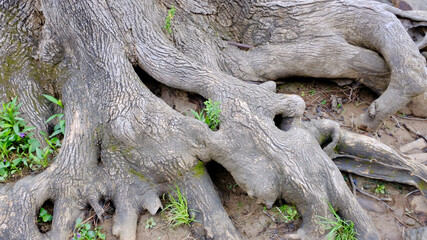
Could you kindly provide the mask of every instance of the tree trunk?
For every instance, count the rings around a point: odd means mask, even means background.
[[[327,201],[345,218],[354,221],[360,239],[379,239],[371,221],[347,187],[338,169],[327,154],[334,148],[321,149],[319,130],[329,129],[324,126],[308,126],[300,122],[306,103],[297,95],[275,94],[275,85],[272,81],[291,76],[303,76],[327,78],[351,78],[384,92],[358,121],[363,128],[374,129],[387,117],[404,106],[415,97],[425,93],[427,86],[426,61],[395,14],[402,13],[386,5],[368,1],[346,0],[252,1],[174,1],[170,0],[152,1],[119,0],[112,1],[0,0],[0,99],[6,101],[17,95],[28,121],[40,130],[49,130],[44,120],[55,111],[40,95],[47,93],[61,98],[65,106],[66,131],[62,148],[55,161],[42,173],[27,177],[13,184],[0,185],[0,239],[67,239],[76,220],[87,204],[99,210],[99,199],[111,199],[116,208],[113,233],[123,239],[135,239],[138,215],[144,208],[154,215],[162,207],[159,197],[176,182],[187,197],[191,208],[196,210],[195,236],[205,236],[216,239],[240,239],[239,234],[228,217],[205,169],[200,175],[200,164],[215,160],[227,169],[242,189],[269,208],[279,198],[296,205],[304,223],[297,233],[303,239],[319,239],[327,233],[317,222],[317,216],[332,217],[328,209]],[[220,128],[213,132],[204,123],[179,113],[150,91],[136,72],[138,67],[162,84],[221,102]],[[36,211],[49,199],[54,201],[53,228],[47,234],[40,233],[35,224]],[[164,26],[168,10],[173,4],[176,9],[170,32]],[[414,16],[410,20],[426,27],[427,18]],[[284,119],[280,130],[273,119],[279,115]]]

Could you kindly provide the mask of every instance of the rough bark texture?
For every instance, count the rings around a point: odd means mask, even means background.
[[[382,120],[425,92],[427,86],[425,60],[395,14],[401,15],[416,27],[426,27],[427,17],[409,14],[376,2],[351,0],[254,1],[168,1],[115,0],[111,1],[71,0],[67,1],[47,0],[0,0],[0,98],[5,101],[17,95],[29,122],[40,130],[45,130],[44,119],[55,111],[40,97],[44,92],[61,97],[65,105],[66,133],[60,154],[50,167],[38,175],[27,177],[15,183],[0,186],[0,239],[67,239],[75,221],[88,203],[96,210],[100,199],[111,199],[116,207],[113,233],[123,239],[134,239],[139,211],[146,209],[154,215],[161,206],[159,196],[177,182],[189,200],[190,208],[198,210],[194,236],[206,236],[216,239],[239,239],[239,235],[223,208],[211,181],[201,162],[216,161],[226,168],[241,187],[251,196],[270,207],[279,197],[296,205],[303,218],[303,225],[295,236],[305,239],[320,239],[326,232],[316,221],[318,216],[331,217],[326,201],[331,203],[343,217],[354,222],[361,239],[379,239],[369,218],[348,189],[339,171],[329,156],[336,145],[348,138],[332,123],[300,123],[305,105],[300,96],[275,94],[275,80],[291,76],[355,79],[383,93],[359,120],[360,126],[372,129],[378,127]],[[162,84],[221,102],[221,122],[218,132],[211,131],[204,123],[178,113],[156,96],[143,84],[134,69],[137,65]],[[48,199],[54,200],[53,229],[42,235],[35,225],[36,211]],[[177,8],[170,35],[163,28],[168,8],[173,5]],[[350,147],[349,154],[375,149],[376,143],[367,143],[359,149]],[[283,120],[279,130],[272,119],[279,114]],[[329,138],[333,141],[323,150],[319,145]],[[396,157],[394,164],[400,165],[405,159]]]

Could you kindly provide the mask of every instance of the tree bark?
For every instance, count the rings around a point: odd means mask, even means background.
[[[327,204],[331,203],[345,219],[353,221],[361,239],[380,239],[369,218],[348,189],[338,169],[328,156],[335,147],[320,148],[319,132],[338,145],[337,134],[328,126],[304,124],[300,121],[306,104],[299,96],[275,93],[275,85],[272,81],[291,76],[303,76],[329,78],[351,78],[384,92],[360,119],[360,126],[375,130],[386,117],[400,109],[415,97],[425,93],[427,86],[425,59],[396,16],[400,12],[388,6],[368,1],[322,0],[287,1],[142,1],[126,0],[114,1],[0,0],[0,51],[1,61],[0,98],[4,102],[17,95],[29,122],[40,130],[49,131],[43,120],[55,111],[40,95],[48,93],[60,97],[65,105],[66,130],[63,145],[55,161],[42,173],[27,177],[15,183],[0,185],[0,239],[67,239],[76,220],[87,204],[99,210],[99,199],[111,199],[116,207],[113,234],[123,239],[135,239],[138,214],[145,209],[154,214],[162,207],[159,197],[175,183],[183,189],[191,208],[197,210],[194,235],[219,239],[240,239],[239,234],[224,210],[208,174],[203,167],[203,174],[196,170],[203,163],[215,160],[227,169],[236,181],[249,195],[269,207],[279,198],[296,205],[303,218],[303,224],[296,234],[303,239],[319,239],[327,233],[317,222],[317,216],[332,217]],[[212,131],[203,123],[176,111],[150,91],[134,71],[137,66],[162,84],[221,102],[221,123],[218,131]],[[53,228],[47,234],[40,233],[35,224],[35,212],[49,199],[54,201]],[[173,4],[176,9],[170,35],[164,29],[165,15]],[[280,129],[275,124],[273,118],[279,114],[284,120]],[[425,24],[427,18],[414,16],[410,21]],[[369,151],[373,145],[365,145],[359,151]]]

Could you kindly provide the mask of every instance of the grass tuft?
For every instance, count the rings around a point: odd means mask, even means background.
[[[172,190],[174,194],[169,194],[168,196],[169,204],[164,208],[162,212],[166,212],[165,215],[167,220],[172,228],[174,228],[183,224],[190,226],[190,223],[196,221],[194,216],[190,216],[192,211],[193,212],[198,212],[196,211],[188,208],[186,197],[180,192],[179,188],[176,184],[176,190]],[[176,194],[176,197],[172,196]]]
[[[316,216],[321,219],[323,220],[318,221],[320,224],[324,226],[326,230],[330,230],[327,236],[328,240],[357,240],[356,236],[357,234],[356,230],[354,228],[354,224],[352,221],[348,220],[343,220],[337,213],[330,203],[328,203],[329,207],[329,211],[334,215],[334,219],[332,220],[329,219],[321,216]]]

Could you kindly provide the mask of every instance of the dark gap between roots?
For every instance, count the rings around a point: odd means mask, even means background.
[[[284,234],[293,232],[297,230],[301,227],[302,223],[302,218],[299,212],[298,211],[298,216],[293,219],[290,217],[293,215],[288,213],[290,212],[286,212],[286,208],[284,208],[285,205],[289,207],[290,208],[295,205],[288,203],[283,199],[277,199],[275,203],[273,205],[272,209],[269,210],[270,215],[275,219],[276,224],[279,224],[281,230],[281,234]],[[280,212],[279,209],[283,209]],[[287,220],[289,219],[287,218],[291,219],[293,220]]]
[[[209,175],[211,177],[212,181],[216,187],[221,199],[223,199],[224,195],[229,194],[231,190],[231,192],[237,195],[246,195],[246,194],[238,185],[233,178],[230,172],[229,172],[220,164],[214,161],[210,161],[210,162],[206,164],[206,168]]]
[[[262,232],[268,231],[272,239],[278,239],[285,234],[293,232],[300,228],[302,224],[302,219],[300,215],[291,221],[285,221],[283,217],[277,209],[287,203],[281,199],[277,200],[273,206],[273,208],[269,210],[255,203],[255,200],[251,200],[243,190],[238,186],[230,173],[221,165],[214,161],[212,161],[206,164],[206,168],[217,190],[225,209],[230,216],[237,217],[244,217],[249,215],[260,220],[267,218],[271,220],[257,235],[266,234]],[[244,226],[236,226],[239,228],[244,228]]]
[[[37,210],[36,214],[36,218],[37,226],[39,230],[41,233],[45,233],[50,231],[52,227],[52,220],[54,209],[54,201],[51,199],[49,199],[43,203],[41,207]]]
[[[275,126],[280,129],[284,131],[288,131],[291,127],[292,123],[294,119],[295,118],[290,118],[284,117],[280,114],[279,114],[274,117]]]
[[[86,224],[90,225],[90,231],[94,231],[91,233],[97,235],[93,238],[89,239],[99,239],[98,233],[102,234],[106,234],[105,229],[108,229],[108,223],[106,228],[102,226],[105,222],[98,218],[96,211],[92,207],[90,203],[88,203],[85,208],[85,212],[83,217],[76,220],[72,234],[76,239],[80,239],[78,236],[84,232],[88,232]],[[104,220],[109,219],[113,217],[115,213],[115,208],[113,202],[109,199],[102,197],[98,202],[99,206],[103,209],[102,218]],[[81,223],[78,227],[77,225],[78,220]],[[83,239],[88,239],[88,235]],[[85,228],[87,230],[81,230]]]
[[[113,202],[109,199],[102,197],[99,201],[99,205],[103,208],[104,212],[102,216],[104,219],[108,219],[113,217],[115,213],[115,207]],[[85,210],[85,219],[82,220],[90,219],[89,222],[90,222],[95,226],[97,226],[100,221],[95,211],[90,204],[87,204]]]
[[[103,165],[102,156],[102,145],[103,144],[99,143],[97,145],[97,163],[98,167],[99,165]]]
[[[427,27],[422,26],[420,27],[415,27],[408,29],[408,32],[414,42],[419,42],[423,40],[423,39],[426,35],[427,31]],[[422,50],[427,48],[423,48],[419,50]]]
[[[194,93],[188,92],[170,87],[159,82],[152,77],[139,66],[134,66],[134,69],[143,84],[155,95],[160,98],[166,103],[173,109],[179,112],[184,115],[189,115],[187,116],[193,117],[189,110],[194,110],[200,112],[204,107],[204,103],[207,99],[203,98],[201,95]]]
[[[332,142],[333,139],[332,139],[331,135],[328,135],[327,138],[325,138],[321,143],[320,141],[320,145],[323,149],[325,147]]]

